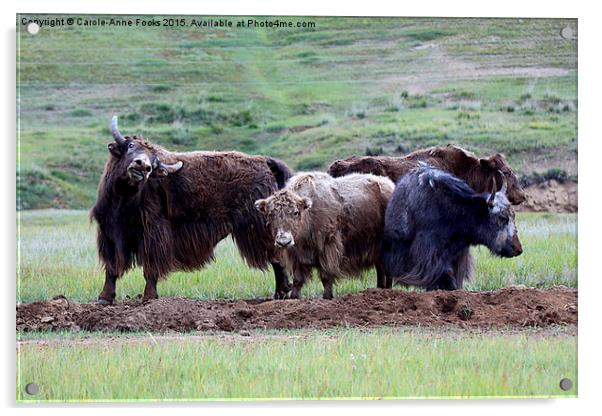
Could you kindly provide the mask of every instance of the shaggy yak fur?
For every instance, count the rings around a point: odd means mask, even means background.
[[[424,287],[428,290],[454,290],[463,287],[463,281],[470,277],[472,265],[466,254],[470,245],[484,245],[495,254],[504,257],[513,257],[521,254],[522,248],[516,232],[514,212],[506,195],[507,186],[504,180],[500,191],[496,192],[496,183],[493,179],[490,193],[477,193],[460,179],[433,167],[423,165],[402,177],[397,184],[386,211],[382,258],[386,275],[403,284]]]
[[[416,151],[402,157],[374,156],[359,157],[354,156],[344,160],[335,161],[329,166],[328,171],[332,176],[337,177],[352,173],[371,173],[376,175],[387,176],[396,183],[400,177],[418,166],[418,162],[422,162],[452,174],[463,180],[477,192],[483,193],[489,191],[489,187],[493,179],[501,172],[505,178],[508,188],[508,198],[512,204],[517,205],[525,201],[525,195],[516,176],[502,154],[496,154],[487,158],[479,158],[472,153],[453,145],[438,146]],[[502,182],[498,179],[498,185]]]
[[[174,153],[152,144],[140,137],[122,136],[117,127],[117,120],[114,116],[112,128],[115,141],[109,144],[109,158],[99,184],[97,202],[91,210],[91,219],[96,221],[98,254],[106,272],[105,286],[98,299],[101,304],[110,304],[114,301],[116,280],[136,265],[142,266],[146,283],[143,300],[157,298],[156,282],[172,271],[191,271],[202,267],[213,258],[214,246],[228,235],[232,236],[242,256],[250,266],[266,270],[271,261],[276,277],[276,297],[283,297],[289,292],[288,279],[282,267],[273,260],[275,252],[272,237],[264,218],[254,207],[254,201],[266,197],[279,189],[292,174],[282,162],[264,156],[251,156],[237,152],[196,152]]]
[[[317,269],[324,287],[324,299],[331,299],[333,281],[341,275],[357,275],[363,270],[376,266],[379,287],[384,287],[386,278],[382,271],[380,255],[386,205],[394,189],[394,183],[387,178],[366,174],[352,174],[336,179],[323,172],[298,173],[288,181],[284,189],[267,198],[258,200],[255,205],[266,217],[272,232],[274,244],[280,248],[279,259],[293,277],[293,288],[290,298],[298,298],[303,285],[311,276],[312,267]]]
[[[507,197],[512,204],[517,205],[525,201],[526,197],[515,174],[502,154],[496,154],[487,158],[479,158],[472,153],[453,145],[447,145],[418,150],[403,157],[373,156],[360,157],[354,156],[347,159],[333,162],[329,167],[328,171],[332,176],[337,177],[355,172],[362,173],[371,173],[376,175],[387,176],[396,183],[403,175],[416,168],[422,162],[450,173],[463,180],[477,192],[481,193],[489,191],[489,185],[497,178],[498,185],[502,183],[500,175],[504,176],[508,188]],[[471,271],[473,259],[467,246],[460,263]],[[392,283],[388,280],[388,284]]]

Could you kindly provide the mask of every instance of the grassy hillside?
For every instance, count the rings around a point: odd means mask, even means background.
[[[169,149],[238,150],[280,157],[296,169],[324,168],[334,159],[356,154],[401,154],[429,145],[455,143],[481,154],[503,151],[521,174],[557,169],[576,175],[577,42],[560,38],[560,29],[568,25],[576,31],[575,20],[331,18],[314,18],[315,29],[235,29],[88,27],[45,27],[34,37],[18,27],[18,79],[19,143],[18,208],[87,208],[94,202],[96,185],[107,157],[106,145],[110,140],[108,125],[112,114],[119,114],[123,133],[140,133]]]

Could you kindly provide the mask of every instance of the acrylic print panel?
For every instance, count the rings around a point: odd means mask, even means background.
[[[83,401],[575,397],[577,393],[577,21],[569,19],[501,19],[80,15],[17,15],[18,183],[17,402]]]

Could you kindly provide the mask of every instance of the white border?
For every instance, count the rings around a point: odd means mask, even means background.
[[[22,0],[15,4],[2,3],[2,11],[4,58],[1,70],[5,87],[2,102],[2,124],[4,132],[2,154],[1,196],[2,240],[1,255],[3,290],[2,346],[4,362],[0,379],[3,407],[14,407],[15,388],[14,367],[15,348],[14,344],[15,210],[15,13],[107,13],[140,14],[323,15],[397,16],[558,17],[579,18],[579,246],[579,399],[536,400],[355,402],[303,402],[251,403],[135,405],[125,406],[130,414],[137,407],[143,407],[147,416],[172,409],[179,414],[197,414],[203,412],[235,414],[244,411],[246,415],[326,413],[340,411],[349,414],[362,414],[372,409],[384,414],[398,414],[402,412],[437,413],[471,415],[505,415],[522,410],[532,413],[542,411],[548,414],[579,414],[598,407],[600,379],[600,305],[601,281],[595,261],[601,244],[595,233],[601,229],[599,210],[600,176],[596,168],[600,165],[602,125],[599,113],[602,109],[600,50],[602,17],[595,8],[576,1],[556,1],[534,2],[507,0],[496,2],[472,1],[424,1],[400,3],[380,0],[353,3],[346,1],[303,0],[299,2],[235,0],[207,3],[194,3],[184,0],[171,0],[159,3],[137,0],[71,2],[63,0],[45,1]],[[83,406],[71,406],[67,409],[51,406],[42,411],[47,414],[80,414]],[[85,412],[91,415],[117,411],[118,406],[93,405]],[[12,409],[8,412],[32,413],[41,411],[35,408]]]

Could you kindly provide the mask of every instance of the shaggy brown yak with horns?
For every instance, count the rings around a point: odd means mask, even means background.
[[[491,183],[501,172],[508,186],[508,199],[514,205],[518,205],[525,201],[526,197],[515,174],[503,155],[498,153],[486,158],[479,158],[475,154],[453,145],[448,145],[421,149],[400,157],[386,156],[367,156],[363,157],[353,156],[346,159],[333,162],[328,169],[328,173],[334,177],[338,177],[352,173],[370,173],[382,176],[387,176],[396,183],[401,177],[419,166],[419,161],[452,174],[465,181],[478,193],[488,192]]]
[[[254,207],[254,201],[268,196],[283,186],[292,173],[284,163],[268,157],[252,156],[237,152],[170,152],[139,137],[124,136],[119,132],[116,115],[111,124],[114,141],[108,145],[110,155],[99,184],[97,201],[91,211],[91,218],[98,224],[97,235],[98,254],[106,272],[104,288],[99,297],[99,304],[111,304],[115,297],[116,280],[135,265],[142,266],[146,283],[143,301],[157,298],[156,282],[172,271],[191,271],[200,268],[213,259],[213,251],[218,242],[231,234],[243,258],[251,266],[265,270],[272,262],[276,280],[276,298],[285,297],[289,290],[288,279],[282,267],[273,261],[274,249],[273,240],[263,217]]]

